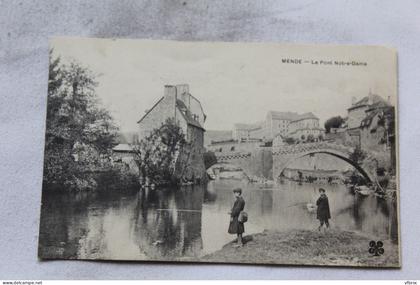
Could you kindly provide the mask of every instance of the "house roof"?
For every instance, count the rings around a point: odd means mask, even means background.
[[[369,127],[371,124],[373,119],[379,112],[380,111],[375,111],[371,113],[364,118],[361,122],[360,127],[364,128],[365,127]]]
[[[297,121],[305,119],[318,119],[312,112],[308,112],[306,113],[300,114],[293,112],[285,112],[273,111],[269,111],[268,113],[273,119],[282,120]]]
[[[374,104],[366,111],[370,111],[371,112],[367,112],[367,116],[361,121],[360,127],[369,127],[371,124],[374,117],[380,114],[384,115],[388,113],[392,108],[385,102],[378,102]]]
[[[141,118],[137,123],[140,123],[153,109],[162,101],[164,97],[162,97],[152,106],[153,107],[149,109]]]
[[[318,119],[318,117],[316,117],[312,112],[308,112],[300,115],[296,115],[298,116],[293,120],[292,120],[293,122],[302,120],[307,119]]]
[[[365,106],[370,105],[372,105],[381,102],[385,103],[385,101],[381,96],[374,94],[369,94],[369,95],[364,97],[352,105],[348,110],[350,110]]]
[[[283,120],[295,120],[298,116],[298,114],[294,112],[285,112],[273,111],[269,111],[268,114],[270,116],[274,119]]]
[[[378,101],[380,102],[376,102],[370,105],[369,109],[368,109],[365,111],[370,111],[374,110],[387,108],[391,106],[386,102],[384,101]]]
[[[127,144],[119,144],[112,149],[112,150],[116,152],[129,152],[133,151],[133,149],[131,145]]]
[[[204,129],[198,121],[194,119],[191,113],[183,101],[178,99],[176,102],[176,107],[180,112],[183,116],[187,123],[187,124],[200,128],[204,130]],[[147,111],[137,123],[140,123],[156,106],[162,101],[164,97],[161,97],[152,107],[152,108]],[[200,103],[200,106],[202,109],[201,105]]]
[[[202,112],[204,116],[204,122],[206,121],[207,115],[206,115],[202,106],[200,100],[199,100],[194,96],[190,93],[188,92],[183,92],[187,94],[198,103]]]
[[[180,112],[183,116],[187,123],[188,124],[204,130],[204,129],[199,122],[195,119],[190,111],[183,101],[178,99],[176,102],[176,107]]]

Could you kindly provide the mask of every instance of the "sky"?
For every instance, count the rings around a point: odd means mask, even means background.
[[[52,38],[49,46],[54,49],[54,55],[59,55],[64,63],[75,60],[88,67],[96,74],[99,85],[96,90],[101,102],[111,113],[122,131],[137,131],[137,122],[149,108],[153,106],[163,95],[165,85],[189,84],[190,93],[200,101],[207,116],[205,128],[209,130],[232,130],[234,123],[252,123],[264,120],[268,111],[312,112],[319,118],[321,126],[327,118],[338,115],[346,116],[353,97],[360,99],[372,92],[396,105],[397,99],[396,53],[392,49],[370,46],[297,45],[266,43],[223,43],[112,39],[72,38]],[[324,63],[334,60],[363,62],[367,65],[345,66]],[[283,62],[284,59],[302,59],[301,64]]]

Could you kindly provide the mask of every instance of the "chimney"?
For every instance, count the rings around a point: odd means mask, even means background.
[[[166,98],[171,97],[175,98],[176,94],[177,94],[177,90],[176,86],[169,85],[165,85],[164,88],[164,97]]]
[[[189,85],[187,84],[178,84],[180,85],[176,85],[177,95],[177,99],[179,99],[183,101],[185,105],[189,108],[190,107],[189,92]]]
[[[189,85],[187,84],[178,84],[180,85],[176,85],[177,90],[178,94],[189,93]]]

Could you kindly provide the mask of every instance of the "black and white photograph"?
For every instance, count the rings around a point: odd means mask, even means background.
[[[298,265],[400,268],[400,262],[397,51],[382,46],[318,45],[259,43],[203,42],[56,37],[50,39],[48,87],[38,256],[41,260],[60,259]]]

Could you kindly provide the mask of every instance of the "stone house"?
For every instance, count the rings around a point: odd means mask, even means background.
[[[348,129],[359,128],[362,120],[366,117],[366,111],[371,108],[372,105],[380,102],[385,104],[385,100],[380,96],[369,92],[369,95],[364,97],[358,101],[353,100],[351,107],[347,109],[348,113],[348,117],[347,124]]]
[[[314,139],[318,139],[321,134],[325,133],[323,129],[319,127],[319,119],[313,113],[309,112],[310,113],[305,113],[297,116],[294,120],[290,121],[288,129],[290,129],[286,136],[301,140],[302,138],[306,139],[311,135]]]
[[[370,92],[369,95],[364,97],[358,101],[353,100],[352,105],[348,110],[347,122],[346,131],[346,143],[353,145],[359,145],[366,144],[367,140],[370,135],[362,134],[362,122],[367,123],[366,118],[369,122],[373,119],[375,111],[376,110],[386,106],[388,106],[385,100],[381,96],[374,94]],[[365,137],[362,139],[362,135]]]
[[[188,180],[196,178],[203,178],[205,171],[203,158],[204,148],[204,125],[206,116],[199,100],[189,93],[189,87],[186,83],[181,85],[166,85],[164,88],[164,96],[159,99],[156,104],[149,109],[138,122],[138,133],[139,140],[145,139],[153,130],[161,127],[167,119],[173,119],[181,128],[187,140],[191,146],[191,150],[187,157],[189,161],[181,162],[177,162],[181,164],[180,168],[187,168],[185,172]],[[185,155],[180,157],[186,157]]]
[[[391,153],[391,163],[395,163],[395,127],[394,108],[383,102],[373,104],[366,112],[366,116],[364,120],[362,120],[360,128],[360,144],[363,150],[364,149],[376,152],[385,152],[389,150]]]
[[[287,112],[269,111],[266,116],[265,125],[266,132],[267,138],[272,139],[277,135],[279,134],[285,136],[290,132],[289,126],[290,122],[294,120],[299,116],[297,113],[293,112]]]

